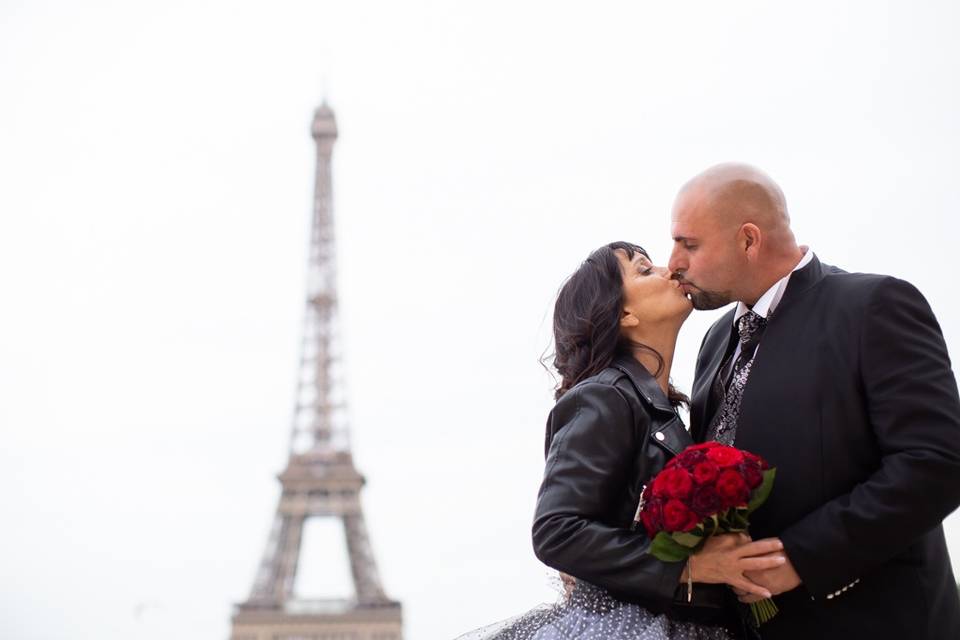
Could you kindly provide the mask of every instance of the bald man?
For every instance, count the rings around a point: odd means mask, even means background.
[[[960,604],[941,521],[960,504],[960,398],[940,328],[925,298],[911,284],[888,276],[847,272],[820,262],[809,248],[796,244],[783,191],[762,171],[743,164],[724,164],[710,168],[687,183],[678,194],[672,214],[673,251],[668,266],[698,310],[736,304],[706,332],[698,358],[691,406],[691,430],[696,440],[717,440],[760,454],[779,470],[769,501],[752,516],[751,536],[781,538],[787,560],[782,567],[748,576],[774,593],[780,614],[759,628],[764,640],[865,638],[898,640],[960,638]]]

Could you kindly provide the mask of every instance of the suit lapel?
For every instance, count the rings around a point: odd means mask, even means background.
[[[840,270],[821,263],[815,254],[809,263],[802,268],[792,273],[788,282],[787,287],[774,313],[770,319],[771,323],[775,321],[775,317],[786,307],[790,306],[808,290],[820,281],[828,271],[840,272]]]
[[[745,390],[741,406],[741,419],[738,425],[738,437],[743,423],[742,416],[765,395],[763,387],[764,370],[775,365],[770,362],[777,359],[776,344],[784,339],[776,327],[784,328],[779,318],[828,273],[841,272],[841,270],[822,264],[815,254],[810,262],[803,268],[792,273],[785,292],[761,339],[758,357]],[[705,436],[709,422],[717,408],[710,405],[710,389],[727,354],[734,349],[735,341],[732,325],[736,309],[732,309],[711,327],[706,337],[699,356],[700,363],[693,387],[690,416],[692,434],[696,442],[701,442]]]
[[[705,364],[694,382],[691,403],[691,432],[695,441],[700,442],[704,436],[711,417],[716,408],[710,406],[710,389],[723,361],[733,342],[732,325],[735,309],[727,313],[715,324],[703,346],[701,353],[701,359]]]
[[[772,315],[760,341],[757,353],[742,397],[737,429],[737,441],[750,438],[752,425],[762,412],[758,413],[775,395],[776,388],[790,378],[777,368],[790,366],[791,359],[796,357],[794,340],[804,327],[802,317],[795,317],[795,304],[822,279],[827,271],[840,271],[832,267],[821,264],[815,255],[809,264],[792,274],[782,299]]]

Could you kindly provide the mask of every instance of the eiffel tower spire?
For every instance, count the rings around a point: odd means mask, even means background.
[[[308,450],[318,451],[349,450],[349,432],[346,422],[343,380],[339,373],[340,355],[335,351],[338,347],[338,303],[336,283],[336,256],[332,204],[331,156],[338,132],[333,112],[325,102],[315,112],[311,132],[316,144],[317,157],[313,214],[309,252],[306,307],[298,384],[290,446],[291,454]]]
[[[269,640],[306,637],[326,638],[328,634],[349,632],[353,640],[401,640],[401,605],[385,596],[368,536],[359,494],[366,480],[354,466],[350,445],[338,328],[335,243],[332,204],[331,156],[338,132],[333,110],[324,102],[315,112],[311,130],[317,152],[315,191],[309,253],[306,303],[288,463],[279,477],[282,491],[269,538],[249,597],[234,613],[231,640]],[[314,517],[332,517],[342,521],[354,590],[353,598],[337,600],[302,600],[294,592],[305,520]]]

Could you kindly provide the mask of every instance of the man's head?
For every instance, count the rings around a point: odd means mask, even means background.
[[[686,183],[677,195],[672,213],[672,232],[674,247],[668,265],[673,277],[679,279],[696,309],[714,309],[738,300],[752,305],[769,287],[793,268],[801,255],[789,225],[790,221],[784,196],[777,184],[763,172],[746,164],[726,163],[709,168]]]

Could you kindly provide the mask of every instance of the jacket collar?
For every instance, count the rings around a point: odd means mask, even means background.
[[[655,379],[647,369],[631,355],[621,355],[616,358],[611,366],[621,371],[627,375],[642,397],[649,403],[658,409],[674,412],[674,408]]]
[[[825,268],[816,255],[814,255],[808,264],[798,270],[793,272],[788,283],[782,298],[778,306],[778,310],[782,307],[788,306],[805,292],[819,282],[825,276]]]
[[[808,265],[816,255],[807,247],[801,259],[791,272],[784,276],[775,283],[749,308],[742,300],[737,303],[734,316],[734,325],[744,315],[751,311],[764,318],[769,318],[776,310],[794,273],[798,272]]]

